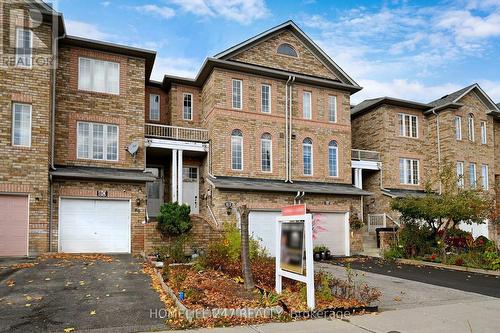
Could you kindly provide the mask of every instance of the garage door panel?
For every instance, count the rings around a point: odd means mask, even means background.
[[[28,253],[28,218],[29,207],[28,196],[4,195],[0,195],[0,256],[26,256]]]
[[[72,199],[61,199],[60,220],[60,251],[65,252],[90,253],[126,253],[130,252],[130,201],[96,200]]]

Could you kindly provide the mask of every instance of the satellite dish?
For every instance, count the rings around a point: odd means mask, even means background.
[[[135,141],[134,141],[126,147],[127,152],[128,152],[133,156],[135,157],[139,148],[139,143]]]

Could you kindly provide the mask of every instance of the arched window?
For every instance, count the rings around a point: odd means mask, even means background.
[[[468,118],[468,137],[470,141],[475,141],[474,126],[474,115],[471,113]]]
[[[268,133],[264,133],[261,137],[261,170],[265,172],[271,172],[272,168],[272,136]]]
[[[329,174],[329,176],[333,177],[337,177],[338,175],[338,145],[336,141],[332,140],[329,144],[328,151]]]
[[[241,130],[237,129],[236,129],[232,131],[231,138],[231,166],[233,170],[243,170],[243,136]]]
[[[313,157],[312,140],[309,138],[305,138],[303,141],[303,171],[304,175],[312,175],[313,173]]]
[[[280,54],[285,55],[293,57],[298,57],[298,55],[296,51],[293,46],[287,43],[284,43],[278,46],[277,53]]]

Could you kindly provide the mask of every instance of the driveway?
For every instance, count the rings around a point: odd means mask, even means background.
[[[0,332],[62,332],[66,329],[73,328],[75,332],[85,331],[108,332],[129,332],[165,329],[164,320],[157,318],[151,318],[150,312],[165,308],[157,293],[150,286],[150,278],[141,272],[142,261],[127,255],[96,257],[102,259],[69,259],[65,257],[41,260],[32,267],[16,269],[15,264],[29,262],[0,260]]]

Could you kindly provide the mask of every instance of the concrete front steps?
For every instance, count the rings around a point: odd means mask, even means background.
[[[363,245],[364,251],[360,254],[363,255],[373,257],[381,257],[379,249],[380,248],[377,248],[376,234],[366,233],[363,236]]]

